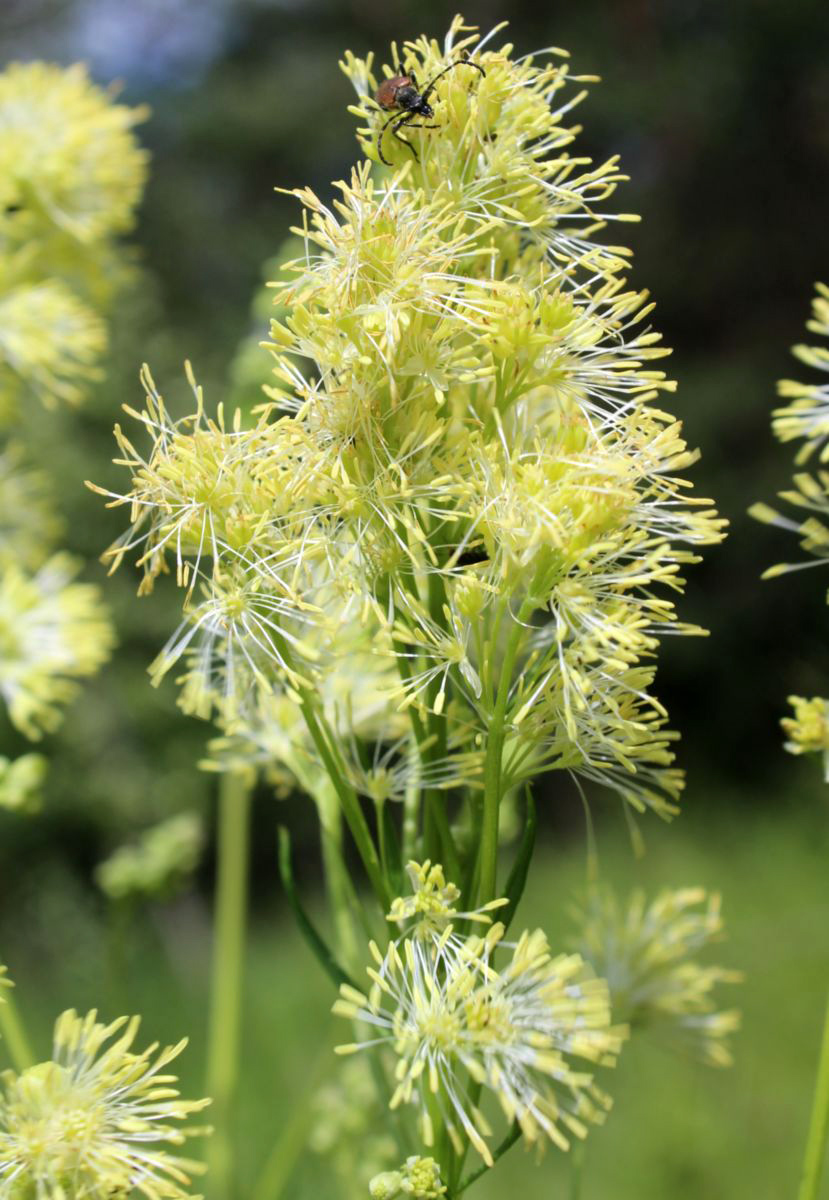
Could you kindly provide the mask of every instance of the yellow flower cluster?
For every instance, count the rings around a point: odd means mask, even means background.
[[[446,916],[490,922],[487,912],[455,914],[452,906],[459,893],[454,884],[446,882],[441,864],[409,865],[412,895],[395,899],[388,919],[416,918],[414,928],[382,952],[373,941],[369,945],[375,965],[366,969],[372,985],[367,995],[344,983],[333,1012],[369,1028],[368,1039],[339,1046],[337,1052],[346,1055],[381,1044],[390,1048],[397,1059],[390,1108],[406,1103],[417,1105],[420,1135],[428,1148],[434,1145],[436,1115],[460,1156],[467,1140],[490,1167],[494,1162],[488,1140],[494,1133],[476,1098],[482,1087],[494,1093],[509,1124],[516,1121],[528,1143],[550,1141],[566,1151],[570,1135],[585,1137],[589,1123],[602,1121],[611,1103],[576,1059],[612,1067],[627,1033],[624,1027],[611,1028],[608,987],[577,954],[552,956],[542,930],[525,931],[516,942],[506,942],[503,924],[492,924],[484,936],[459,934]],[[496,957],[506,952],[509,960],[496,970]],[[491,911],[507,901],[498,899],[485,907]]]
[[[68,554],[56,553],[31,575],[9,564],[0,576],[0,695],[6,703],[11,721],[28,737],[34,740],[55,729],[61,719],[61,709],[77,692],[76,678],[93,674],[107,658],[114,640],[110,622],[102,609],[98,587],[73,581],[80,564]]]
[[[793,716],[781,719],[781,725],[786,736],[785,749],[792,754],[820,753],[823,757],[825,779],[829,783],[829,701],[821,697],[806,698],[797,696],[789,696],[788,700],[794,711]]]
[[[410,711],[424,788],[483,786],[483,751],[495,722],[505,733],[499,771],[505,790],[549,768],[567,769],[616,788],[632,804],[670,814],[681,787],[664,710],[651,691],[658,640],[664,632],[701,633],[676,621],[671,599],[699,545],[720,540],[723,525],[704,501],[689,500],[682,472],[694,461],[675,420],[653,402],[673,386],[653,364],[666,353],[647,322],[651,304],[622,279],[627,252],[598,242],[606,201],[621,178],[615,159],[594,168],[568,149],[577,134],[565,117],[577,99],[565,58],[518,58],[455,21],[443,46],[423,38],[392,52],[401,69],[425,81],[454,61],[432,95],[438,129],[409,129],[409,150],[387,131],[382,145],[392,173],[375,178],[368,160],[356,168],[331,205],[307,189],[299,190],[301,255],[274,284],[280,314],[270,328],[275,380],[256,423],[206,417],[198,388],[195,414],[173,421],[146,371],[147,410],[133,414],[151,438],[147,453],[118,431],[121,458],[132,483],[111,501],[131,506],[131,527],[110,552],[116,566],[128,549],[138,548],[145,592],[172,559],[186,599],[183,623],[152,668],[155,681],[184,658],[184,704],[205,716],[216,709],[231,735],[256,733],[261,694],[276,691],[300,708],[354,652],[375,658],[390,725],[377,731],[379,774],[343,765],[355,761],[342,720],[327,725],[331,754],[353,788],[379,799],[400,798],[412,784],[412,740],[392,731],[393,705]],[[343,65],[359,93],[362,147],[375,160],[382,114],[369,98],[379,81],[370,64],[348,56]]]
[[[406,870],[412,890],[411,894],[394,900],[387,916],[388,921],[400,924],[410,924],[409,933],[419,937],[441,937],[450,924],[464,921],[491,924],[488,913],[504,906],[509,902],[503,898],[490,901],[481,908],[474,911],[459,911],[455,906],[461,894],[459,889],[454,883],[446,881],[442,865],[427,860],[423,863],[408,862]]]
[[[774,411],[772,425],[779,441],[803,440],[794,460],[799,468],[815,457],[819,463],[826,463],[829,455],[829,347],[798,344],[792,348],[792,353],[800,362],[827,375],[827,382],[808,384],[786,379],[778,382],[778,394],[791,402]],[[802,549],[813,558],[804,562],[776,564],[764,572],[763,578],[772,578],[792,571],[826,563],[829,558],[829,472],[819,467],[814,472],[798,471],[793,477],[793,487],[779,494],[781,499],[809,514],[801,520],[792,519],[765,503],[755,503],[748,512],[756,519],[797,534]],[[781,724],[786,735],[785,749],[794,754],[818,752],[823,754],[825,779],[829,782],[829,741],[826,730],[826,701],[821,698],[807,699],[791,695],[788,702],[794,707],[794,716],[782,719]],[[829,287],[818,282],[807,327],[812,332],[829,338]]]
[[[800,471],[793,476],[793,488],[780,493],[780,498],[810,514],[802,520],[793,520],[764,503],[754,504],[749,511],[757,519],[795,533],[799,536],[801,546],[816,562],[776,564],[763,574],[766,579],[807,566],[817,565],[829,558],[829,472],[818,467],[814,473]],[[773,413],[773,429],[781,443],[801,438],[803,442],[795,458],[796,465],[800,467],[816,456],[819,463],[827,462],[829,452],[829,382],[804,384],[791,380],[781,380],[778,384],[778,394],[791,402]],[[806,325],[810,331],[829,337],[829,286],[816,284],[817,294],[813,301],[813,317]],[[799,361],[824,373],[829,372],[829,347],[797,345],[791,351]]]
[[[727,1038],[739,1027],[740,1015],[736,1010],[718,1011],[713,992],[717,984],[740,982],[741,972],[717,966],[704,966],[696,961],[696,955],[724,936],[719,897],[700,888],[666,889],[648,903],[642,891],[633,892],[626,906],[621,906],[609,889],[597,890],[583,912],[578,948],[584,957],[608,982],[614,1019],[628,1023],[632,1031],[645,1030],[684,1052],[688,1052],[713,1066],[728,1066],[732,1060]]]
[[[131,226],[146,171],[146,154],[137,147],[131,128],[145,113],[113,103],[112,95],[93,85],[81,65],[67,69],[35,62],[12,64],[0,73],[0,427],[13,427],[23,403],[33,396],[49,408],[60,402],[77,404],[98,374],[98,364],[106,344],[106,327],[100,311],[121,271],[114,238]],[[13,723],[31,739],[56,727],[62,706],[76,693],[75,679],[93,673],[107,657],[114,638],[96,588],[73,582],[81,564],[54,549],[61,527],[42,475],[28,468],[20,448],[13,444],[0,451],[0,690]]]
[[[399,1197],[410,1197],[414,1200],[437,1200],[446,1193],[447,1189],[441,1182],[439,1166],[432,1157],[409,1156],[399,1170],[384,1172],[373,1177],[369,1184],[369,1194],[372,1200],[395,1200]]]
[[[130,228],[146,174],[146,153],[137,147],[131,128],[146,115],[144,110],[114,104],[111,95],[91,83],[82,65],[66,69],[40,62],[10,64],[0,75],[0,422],[9,424],[23,395],[33,395],[49,406],[57,401],[76,403],[82,398],[106,343],[106,329],[98,311],[121,272],[113,238]]]
[[[0,1096],[0,1193],[8,1200],[31,1200],[35,1197],[83,1197],[87,1200],[105,1200],[138,1192],[148,1200],[188,1200],[190,1175],[202,1169],[197,1163],[168,1151],[167,1146],[180,1147],[187,1138],[205,1131],[184,1126],[188,1118],[205,1107],[208,1101],[184,1101],[177,1096],[176,1077],[164,1072],[186,1043],[158,1051],[157,1044],[138,1054],[132,1050],[139,1018],[122,1018],[106,1026],[98,1022],[94,1010],[82,1018],[70,1009],[59,1017],[55,1025],[53,1058],[18,1073],[4,1071]]]
[[[607,983],[595,977],[579,955],[552,956],[542,930],[523,933],[518,942],[503,945],[512,955],[501,971],[493,963],[504,936],[504,926],[495,923],[484,938],[468,937],[459,953],[449,955],[444,952],[453,930],[451,926],[431,945],[410,937],[391,944],[384,954],[371,942],[375,966],[367,970],[373,985],[367,995],[344,983],[333,1012],[370,1027],[369,1039],[336,1047],[342,1055],[380,1044],[390,1047],[397,1059],[391,1109],[408,1102],[417,1106],[420,1135],[428,1148],[434,1144],[436,1114],[459,1155],[468,1141],[490,1167],[494,1161],[488,1141],[494,1130],[471,1094],[483,1087],[495,1096],[508,1122],[517,1122],[528,1143],[550,1141],[565,1151],[570,1147],[568,1135],[585,1138],[589,1123],[601,1122],[611,1103],[578,1060],[611,1067],[625,1038],[624,1028],[611,1029]]]

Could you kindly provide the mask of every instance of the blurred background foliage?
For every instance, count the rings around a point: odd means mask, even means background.
[[[607,232],[635,249],[632,282],[651,290],[680,389],[671,406],[704,456],[694,475],[699,493],[713,496],[732,524],[730,538],[693,571],[681,614],[711,629],[711,639],[667,641],[658,689],[682,735],[689,817],[650,836],[654,883],[727,885],[725,909],[750,936],[734,964],[769,973],[776,958],[762,946],[768,927],[751,908],[782,901],[798,934],[779,915],[795,996],[779,981],[753,993],[745,1041],[758,1055],[727,1083],[692,1083],[692,1104],[736,1107],[722,1140],[747,1138],[738,1119],[752,1121],[751,1139],[794,1138],[781,1155],[781,1178],[793,1179],[810,1084],[809,1042],[776,1098],[738,1099],[740,1088],[766,1088],[759,1062],[781,1005],[790,1025],[798,995],[814,995],[799,1015],[817,1031],[818,971],[808,967],[809,901],[795,896],[818,871],[816,846],[825,852],[827,811],[816,766],[784,756],[778,724],[788,693],[825,694],[829,668],[824,579],[808,571],[761,585],[762,568],[795,552],[790,538],[745,517],[747,506],[787,485],[791,463],[768,429],[776,379],[794,372],[787,348],[802,339],[814,281],[829,277],[829,65],[825,0],[585,0],[580,3],[478,0],[464,15],[484,28],[509,17],[509,37],[524,51],[555,44],[571,51],[574,70],[603,76],[579,111],[585,130],[579,149],[600,159],[618,151],[632,180],[618,193],[618,209],[642,213],[643,223]],[[345,48],[386,58],[389,41],[427,32],[441,37],[456,4],[416,0],[1,0],[0,59],[86,60],[97,82],[119,81],[124,101],[150,104],[153,114],[138,134],[152,154],[150,181],[133,241],[138,272],[115,306],[106,378],[81,410],[27,413],[29,452],[50,473],[68,529],[65,545],[88,560],[87,579],[104,580],[96,558],[124,524],[82,486],[86,477],[106,487],[117,479],[111,430],[122,403],[139,403],[138,366],[147,360],[174,413],[187,403],[182,361],[189,357],[209,403],[252,401],[253,344],[267,328],[267,311],[252,300],[299,210],[294,200],[273,190],[309,184],[325,197],[356,159],[350,89],[336,65]],[[145,669],[178,621],[173,586],[136,600],[137,573],[127,566],[103,584],[121,643],[111,663],[88,685],[44,750],[52,764],[39,817],[0,812],[0,937],[24,996],[45,1022],[61,1003],[101,1003],[97,978],[114,1008],[147,1009],[170,1038],[200,1021],[198,988],[207,947],[204,906],[212,871],[209,851],[195,895],[148,912],[106,903],[94,887],[94,869],[115,847],[170,814],[193,808],[210,820],[215,777],[195,770],[212,729],[177,712],[173,683],[152,690]],[[306,1021],[303,952],[283,949],[297,978],[266,958],[264,927],[273,928],[275,799],[263,791],[256,809],[254,897],[261,923],[253,961],[253,1030],[275,1016]],[[700,1167],[705,1115],[666,1133],[671,1169],[639,1181],[636,1196],[749,1196],[722,1170],[730,1151]],[[554,867],[561,882],[578,875],[583,831],[577,798],[561,786],[546,811],[547,838],[574,851]],[[617,803],[595,805],[611,856],[632,867]],[[290,813],[307,878],[316,856],[311,808],[296,805]],[[255,1133],[266,1134],[252,1079],[242,1115]],[[633,1196],[607,1168],[588,1195]],[[12,758],[29,747],[10,727],[2,727],[0,753]],[[286,1082],[301,1056],[301,1041],[274,1068]],[[117,949],[127,928],[137,947],[119,974]],[[138,961],[164,961],[166,976],[135,969]],[[661,1087],[659,1068],[644,1065],[647,1087]],[[643,1140],[652,1117],[637,1098],[639,1118]],[[630,1136],[630,1113],[607,1138]],[[777,1195],[771,1176],[751,1196]],[[320,1015],[326,1007],[324,984],[314,997]],[[38,979],[50,1004],[33,1000]],[[678,862],[697,871],[675,878]]]

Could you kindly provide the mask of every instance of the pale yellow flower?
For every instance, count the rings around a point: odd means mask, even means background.
[[[578,955],[552,956],[542,931],[524,932],[518,942],[502,946],[512,957],[498,970],[493,961],[503,937],[503,926],[495,924],[483,938],[468,938],[463,950],[446,956],[441,950],[453,933],[448,925],[434,951],[431,944],[412,937],[391,944],[384,955],[371,943],[376,966],[367,970],[373,984],[368,996],[345,984],[333,1011],[371,1028],[370,1039],[338,1047],[338,1053],[352,1053],[369,1046],[388,1045],[397,1058],[392,1108],[407,1102],[418,1107],[420,1133],[427,1147],[434,1143],[433,1111],[437,1113],[459,1153],[466,1138],[490,1166],[494,1160],[487,1140],[493,1131],[486,1117],[467,1092],[472,1083],[493,1092],[508,1122],[517,1121],[528,1143],[548,1139],[566,1151],[570,1135],[585,1137],[589,1123],[601,1121],[611,1103],[579,1061],[612,1066],[620,1049],[625,1031],[611,1028],[607,983],[594,977]]]
[[[97,586],[73,582],[80,566],[71,556],[60,553],[53,556],[31,575],[10,564],[0,575],[0,696],[6,703],[11,721],[29,738],[36,739],[55,729],[61,719],[61,709],[77,692],[76,679],[93,674],[108,657],[115,638]]]
[[[187,1118],[204,1108],[210,1101],[184,1101],[177,1096],[176,1077],[164,1071],[187,1042],[158,1051],[157,1043],[140,1053],[131,1050],[140,1021],[124,1017],[106,1026],[98,1022],[94,1010],[82,1018],[70,1009],[55,1022],[53,1059],[19,1073],[5,1071],[0,1102],[0,1193],[9,1200],[28,1200],[35,1197],[83,1197],[87,1200],[105,1200],[137,1190],[148,1200],[187,1200],[191,1175],[202,1169],[199,1164],[174,1152],[190,1136],[203,1131],[186,1127]]]
[[[732,1063],[729,1038],[740,1025],[739,1011],[719,1009],[714,991],[719,984],[741,982],[741,972],[698,962],[696,956],[724,936],[719,897],[700,888],[665,889],[649,902],[642,891],[633,892],[626,905],[620,904],[608,888],[594,891],[582,914],[578,950],[608,982],[614,1019],[629,1023],[633,1032],[642,1030],[712,1066],[726,1066]]]

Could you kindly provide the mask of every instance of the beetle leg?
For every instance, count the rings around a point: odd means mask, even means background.
[[[392,126],[392,132],[396,139],[409,148],[414,156],[416,162],[419,162],[419,157],[414,146],[400,135],[398,130],[405,125],[411,124],[415,114],[406,113]]]
[[[385,131],[392,122],[399,120],[400,112],[394,112],[384,123],[377,134],[376,143],[378,154],[382,162],[388,166],[392,165],[384,156],[382,148],[382,139]],[[399,140],[404,141],[401,137]]]

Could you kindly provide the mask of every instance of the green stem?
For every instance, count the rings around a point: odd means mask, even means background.
[[[222,776],[219,793],[218,869],[207,1060],[207,1090],[213,1101],[212,1112],[213,1134],[208,1143],[207,1156],[210,1194],[220,1200],[229,1200],[234,1191],[235,1170],[230,1126],[239,1066],[241,989],[246,925],[250,802],[249,778],[241,773],[229,772]]]
[[[12,1063],[17,1071],[21,1072],[33,1065],[34,1059],[26,1035],[23,1024],[12,996],[10,987],[4,987],[0,993],[0,1030],[5,1041]]]
[[[521,640],[525,632],[523,624],[525,604],[511,630],[500,672],[498,688],[489,724],[484,772],[483,822],[480,855],[480,896],[483,902],[496,898],[499,813],[501,797],[501,768],[505,735],[505,720],[512,680],[513,668]]]
[[[816,1200],[818,1193],[829,1127],[829,1000],[827,1004],[819,1062],[818,1071],[798,1200]]]
[[[582,1183],[585,1152],[585,1146],[584,1142],[577,1142],[572,1148],[570,1155],[571,1174],[570,1183],[570,1200],[580,1200],[582,1192]]]

